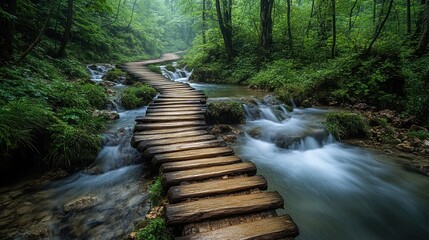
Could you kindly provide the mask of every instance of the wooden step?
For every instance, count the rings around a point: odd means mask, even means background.
[[[189,93],[185,95],[186,94],[180,93],[176,93],[178,94],[163,94],[159,95],[157,99],[173,99],[175,98],[188,99],[192,100],[197,99],[206,99],[205,95],[199,94],[191,94]]]
[[[174,122],[156,123],[152,123],[136,124],[135,127],[138,131],[147,130],[156,130],[160,129],[161,130],[165,130],[171,128],[194,127],[192,126],[206,126],[206,125],[205,121],[182,121],[178,122]]]
[[[188,170],[191,169],[207,167],[216,166],[226,165],[236,163],[242,162],[240,158],[236,156],[221,156],[223,157],[207,158],[192,160],[179,161],[173,162],[169,162],[165,163],[160,166],[160,171],[164,173],[174,171]]]
[[[257,170],[255,165],[250,162],[243,162],[241,163],[231,164],[229,165],[217,166],[187,170],[171,172],[163,173],[161,177],[161,180],[165,189],[167,189],[172,186],[178,185],[183,182],[194,181],[198,181],[210,178],[221,177],[221,176],[230,175],[242,174],[255,175]]]
[[[146,112],[146,113],[163,112],[173,112],[200,111],[205,111],[206,107],[205,105],[199,105],[201,106],[196,105],[198,106],[182,106],[184,107],[176,106],[168,106],[170,107],[165,106],[161,107],[151,106],[150,105]]]
[[[188,150],[201,149],[213,147],[222,147],[226,146],[226,143],[222,140],[215,139],[213,140],[202,141],[196,142],[180,143],[176,144],[172,144],[165,146],[158,146],[150,147],[145,150],[144,149],[143,155],[146,157],[152,157],[156,154],[161,154],[175,152]],[[137,150],[142,151],[142,148]]]
[[[206,98],[184,98],[177,97],[173,98],[157,98],[152,101],[156,103],[167,102],[179,102],[190,103],[199,102],[197,103],[202,103],[206,102]]]
[[[205,114],[205,110],[202,110],[198,111],[174,111],[174,116],[191,116]],[[169,116],[173,115],[169,112],[173,112],[171,111],[167,112],[150,112],[145,114],[145,116],[149,117],[162,116]]]
[[[157,165],[167,162],[198,159],[204,158],[208,158],[221,156],[225,156],[233,154],[233,150],[231,148],[227,147],[220,147],[216,148],[212,148],[193,150],[183,151],[170,153],[160,154],[155,155],[152,159],[152,164]]]
[[[166,224],[182,224],[210,219],[256,212],[280,208],[283,208],[283,198],[276,192],[263,192],[251,194],[213,198],[203,199],[196,201],[173,204],[167,204],[165,207]]]
[[[184,137],[183,135],[179,137],[162,139],[152,140],[142,140],[138,145],[137,149],[140,151],[145,151],[147,148],[157,146],[162,146],[174,144],[185,143],[193,143],[201,141],[213,140],[217,138],[213,135],[209,134],[203,134],[205,135],[189,136]]]
[[[194,126],[190,127],[186,127],[174,128],[164,129],[150,130],[146,130],[142,131],[142,130],[135,129],[135,135],[149,135],[166,134],[177,133],[191,131],[202,130],[206,130],[207,128],[207,126]]]
[[[211,231],[180,237],[176,237],[175,240],[196,240],[207,239],[214,240],[237,239],[244,239],[248,240],[253,239],[264,239],[268,240],[275,239],[291,239],[297,237],[299,234],[299,230],[297,226],[289,215],[284,215],[282,216],[270,217],[255,221],[243,223],[222,228]]]
[[[194,106],[198,106],[206,102],[202,101],[184,100],[180,101],[178,101],[162,102],[156,101],[150,104],[149,106],[170,106],[175,105],[177,108],[177,105],[187,105],[189,107]]]
[[[169,122],[184,121],[203,120],[204,120],[204,115],[198,115],[184,116],[180,116],[172,115],[174,116],[169,115],[171,116],[142,116],[136,117],[135,121],[140,123],[144,123],[163,122]]]
[[[131,145],[136,148],[140,142],[145,141],[150,141],[163,140],[173,138],[184,138],[194,136],[206,135],[208,132],[204,130],[196,130],[192,131],[188,131],[173,133],[158,134],[150,135],[142,135],[134,134],[131,141]]]
[[[265,178],[261,176],[252,176],[250,177],[241,177],[223,180],[218,180],[203,182],[196,183],[184,185],[174,186],[169,189],[167,194],[169,203],[175,203],[179,202],[188,198],[197,198],[211,196],[219,194],[224,194],[237,192],[257,188],[261,190],[267,190],[267,182]]]

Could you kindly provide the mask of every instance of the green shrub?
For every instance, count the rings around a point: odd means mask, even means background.
[[[154,182],[150,185],[148,190],[149,198],[154,205],[158,205],[161,201],[164,195],[164,190],[160,178],[156,178]]]
[[[147,224],[143,228],[138,231],[137,235],[137,239],[140,240],[169,240],[173,238],[167,228],[164,220],[160,218],[156,218],[151,220],[147,221]]]
[[[291,80],[295,79],[296,72],[293,68],[293,63],[290,61],[280,60],[267,64],[266,68],[258,72],[256,75],[249,79],[248,84],[252,86],[265,89],[274,90],[285,85],[286,83],[290,83]]]
[[[150,64],[151,65],[147,65],[148,69],[153,72],[161,74],[162,73],[160,67],[158,65]]]
[[[103,75],[103,79],[109,81],[114,81],[118,80],[118,78],[126,76],[125,75],[125,71],[124,73],[121,69],[115,68],[113,68],[105,73],[105,75]]]
[[[367,119],[363,116],[359,114],[352,113],[346,112],[336,112],[328,114],[326,122],[326,126],[329,132],[333,134],[336,138],[340,139],[355,138],[370,138],[370,128]]]
[[[2,154],[6,154],[10,151],[19,147],[35,150],[33,144],[37,139],[38,135],[43,132],[53,117],[53,114],[49,107],[42,103],[32,100],[22,99],[20,100],[12,101],[0,107],[0,149]]]
[[[108,96],[106,93],[104,88],[100,86],[92,84],[86,83],[83,83],[76,85],[76,92],[83,97],[88,100],[90,106],[94,108],[100,109],[104,109],[108,101]]]
[[[417,138],[421,140],[429,139],[429,132],[423,130],[419,130],[417,131],[412,131],[408,132],[408,136],[411,137],[413,137]]]
[[[244,123],[246,116],[244,109],[241,103],[237,101],[220,101],[218,102],[213,102],[208,104],[206,114],[206,119],[207,123],[212,124],[222,123],[227,124],[231,124]]]
[[[49,129],[52,133],[52,142],[45,160],[46,163],[53,168],[70,168],[79,166],[83,166],[93,161],[97,155],[101,145],[101,137],[96,133],[72,126],[58,119],[58,123],[52,125]]]
[[[156,90],[152,87],[148,85],[139,83],[137,83],[131,87],[127,88],[123,93],[121,100],[123,107],[127,109],[132,109],[146,105],[151,101],[156,94]]]

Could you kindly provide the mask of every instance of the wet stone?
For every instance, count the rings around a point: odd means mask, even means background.
[[[64,205],[63,207],[65,212],[75,211],[79,211],[84,209],[92,207],[98,204],[99,202],[97,197],[91,196],[83,196],[76,199],[70,201],[65,204]]]

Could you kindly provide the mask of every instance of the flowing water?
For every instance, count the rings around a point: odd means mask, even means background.
[[[287,111],[288,107],[267,96],[263,101],[254,100],[244,105],[247,115],[247,123],[242,126],[244,133],[234,147],[237,154],[245,160],[253,161],[258,167],[258,173],[266,177],[270,190],[277,191],[285,198],[285,209],[278,212],[282,214],[287,213],[291,215],[299,227],[301,234],[297,239],[357,239],[361,240],[408,239],[429,239],[429,178],[408,169],[393,157],[362,148],[340,143],[324,130],[323,122],[328,112],[337,111],[336,109],[309,108],[305,109],[294,108],[291,112]],[[202,90],[213,98],[246,97],[259,94],[242,87],[195,83],[190,84],[196,88]],[[289,106],[295,106],[293,102]]]
[[[60,180],[43,183],[37,183],[30,181],[0,189],[0,204],[2,208],[0,215],[0,239],[26,239],[30,238],[43,239],[122,239],[131,232],[138,222],[143,220],[149,208],[143,175],[144,167],[141,163],[140,154],[129,145],[136,116],[145,115],[146,108],[124,111],[116,101],[112,101],[110,108],[119,111],[120,119],[113,121],[103,135],[104,145],[91,167]],[[92,80],[98,82],[102,81],[101,75],[105,73],[110,66],[98,65],[91,65]],[[121,92],[126,86],[118,84],[112,87],[116,92]]]

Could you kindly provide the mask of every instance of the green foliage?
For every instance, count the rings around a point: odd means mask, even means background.
[[[161,180],[160,178],[156,178],[152,184],[150,185],[148,190],[149,198],[154,205],[158,205],[161,201],[163,197],[165,194],[165,192],[162,185]]]
[[[266,65],[264,69],[260,70],[256,75],[249,79],[249,85],[254,87],[266,89],[273,90],[280,88],[294,80],[296,74],[293,68],[293,63],[289,61],[281,60],[277,60]]]
[[[410,137],[417,138],[421,140],[429,139],[429,132],[423,130],[420,130],[416,131],[412,131],[408,132],[408,136]]]
[[[326,126],[329,132],[339,139],[356,138],[369,138],[371,134],[370,133],[370,128],[367,119],[363,116],[359,114],[352,113],[346,112],[336,112],[328,114],[326,122]]]
[[[114,68],[110,70],[104,75],[103,74],[103,79],[109,81],[115,81],[119,79],[117,78],[123,77],[125,76],[125,72],[117,68]]]
[[[213,102],[208,104],[206,113],[205,118],[206,116],[206,121],[210,124],[215,124],[219,123],[232,124],[244,123],[246,117],[244,109],[241,103],[237,101],[221,101],[217,102]]]
[[[158,65],[150,64],[151,65],[147,65],[148,69],[153,72],[160,74],[162,73],[160,67]]]
[[[160,218],[156,218],[148,221],[147,220],[147,224],[143,228],[138,231],[137,235],[137,239],[140,240],[168,240],[172,239],[172,237],[168,229],[167,228],[164,220]]]
[[[53,168],[70,168],[78,166],[83,166],[93,161],[97,155],[101,145],[101,137],[97,134],[78,127],[72,126],[58,119],[58,123],[52,125],[49,129],[52,133],[52,143],[49,149],[49,152],[44,160],[47,164]]]
[[[123,107],[127,109],[132,109],[146,105],[151,101],[156,94],[156,90],[152,87],[148,85],[139,83],[136,84],[126,89],[123,93],[121,100]]]
[[[0,107],[0,149],[2,154],[7,154],[12,150],[19,148],[29,149],[32,151],[37,151],[34,146],[34,142],[37,141],[37,136],[42,132],[43,132],[47,124],[51,121],[53,114],[49,107],[42,103],[32,100],[26,99],[22,99],[9,102],[1,106]]]

